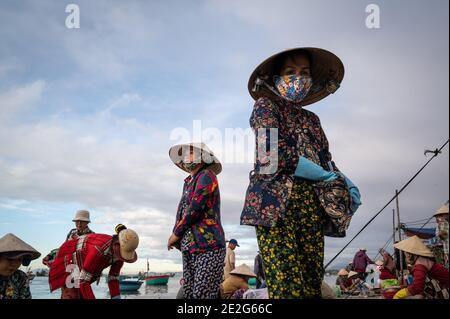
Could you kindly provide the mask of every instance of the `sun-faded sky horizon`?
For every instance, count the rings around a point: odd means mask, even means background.
[[[139,262],[124,267],[125,272],[145,270],[147,257],[152,271],[181,271],[181,254],[177,251],[167,251],[166,244],[172,230],[185,176],[168,158],[169,147],[181,141],[172,139],[174,130],[182,128],[193,134],[195,121],[200,120],[202,129],[214,128],[223,135],[212,143],[205,142],[223,159],[233,146],[225,140],[226,129],[248,129],[253,102],[247,90],[248,77],[257,65],[272,54],[293,47],[319,47],[334,52],[345,64],[345,75],[340,90],[308,108],[320,117],[336,165],[360,187],[363,204],[354,217],[346,238],[326,238],[325,261],[329,260],[393,195],[426,161],[423,150],[439,148],[449,137],[449,4],[446,0],[380,1],[293,1],[217,1],[70,1],[80,7],[80,29],[66,28],[66,1],[24,1],[0,2],[0,235],[14,233],[45,255],[62,243],[73,225],[71,221],[77,209],[90,209],[93,231],[113,234],[115,224],[122,223],[140,233]],[[235,163],[227,161],[219,178],[222,206],[222,219],[227,239],[236,238],[242,246],[236,249],[237,263],[252,263],[257,250],[254,228],[238,225],[252,163]],[[449,151],[448,146],[400,196],[401,219],[405,222],[427,219],[449,199]],[[392,204],[343,253],[330,268],[348,263],[361,245],[373,258],[392,233]],[[380,6],[380,29],[366,28],[366,6],[371,2]],[[253,152],[252,141],[237,153]],[[40,259],[31,264],[35,269],[43,266]]]

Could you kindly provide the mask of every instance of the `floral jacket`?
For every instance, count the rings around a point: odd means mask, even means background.
[[[6,277],[0,276],[0,299],[31,299],[31,295],[27,276],[22,270],[17,270],[12,276]]]
[[[256,140],[256,161],[253,169],[250,173],[250,182],[247,190],[245,202],[241,217],[241,224],[246,225],[273,227],[283,218],[286,210],[294,179],[294,175],[300,155],[329,170],[339,171],[332,160],[327,139],[317,115],[282,99],[271,100],[265,96],[256,101],[250,120],[250,125],[255,132]],[[315,189],[320,201],[328,216],[325,228],[325,236],[343,237],[349,222],[349,194],[342,176],[335,181],[330,183],[320,182],[315,183]],[[265,147],[266,152],[259,152],[257,145]],[[277,154],[274,158],[270,158],[270,153]],[[258,157],[258,153],[265,154]]]
[[[193,176],[188,176],[185,180],[182,197],[179,204],[176,219],[176,223],[173,229],[173,233],[185,242],[189,253],[205,252],[206,251],[225,247],[225,241],[224,232],[221,224],[220,209],[220,196],[217,177],[211,170],[204,169]]]

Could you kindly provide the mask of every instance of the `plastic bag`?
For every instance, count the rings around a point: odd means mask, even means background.
[[[267,288],[262,288],[264,289],[249,289],[244,293],[243,298],[244,299],[269,299],[268,296],[268,292]]]

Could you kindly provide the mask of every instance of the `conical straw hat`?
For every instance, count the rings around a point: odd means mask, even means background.
[[[311,62],[311,70],[313,78],[313,85],[309,93],[301,103],[302,106],[312,104],[326,97],[330,94],[335,92],[339,88],[344,76],[344,66],[341,60],[334,54],[326,50],[320,48],[306,47],[299,47],[280,52],[273,55],[262,62],[252,73],[248,82],[248,89],[251,96],[256,100],[263,96],[271,97],[273,98],[278,96],[264,85],[261,85],[262,81],[273,87],[273,76],[277,74],[276,66],[280,60],[284,60],[287,57],[300,52],[306,53],[310,56]]]
[[[208,167],[210,169],[217,175],[222,171],[222,166],[219,160],[209,148],[203,143],[192,143],[188,144],[181,144],[173,146],[169,149],[169,155],[174,164],[186,172],[191,173],[183,166],[184,157],[190,152],[191,148],[201,156],[201,161],[207,164],[209,164]]]
[[[349,278],[353,276],[358,275],[358,273],[354,271],[350,271],[348,275],[348,279]]]
[[[242,264],[234,269],[234,270],[229,273],[231,274],[238,275],[242,275],[252,277],[257,277],[255,273],[252,271],[251,270],[246,264]]]
[[[122,258],[123,258],[125,262],[131,263],[136,262],[137,258],[136,250],[139,244],[139,236],[134,230],[130,229],[123,229],[118,234],[120,246],[120,254]]]
[[[379,266],[381,266],[385,263],[382,262],[384,261],[379,260],[375,261],[375,264]]]
[[[449,214],[449,209],[448,205],[443,205],[442,207],[438,209],[434,215],[435,216],[440,215]]]
[[[338,276],[347,276],[349,274],[347,270],[343,269],[342,269],[338,272]]]
[[[396,244],[394,244],[394,247],[405,252],[420,256],[429,257],[434,257],[434,256],[431,250],[427,247],[425,245],[422,241],[418,236],[413,236],[409,238],[399,242]]]
[[[28,266],[31,260],[39,258],[41,254],[31,246],[26,243],[22,240],[13,234],[9,233],[0,238],[0,255],[5,255],[16,258],[20,257],[24,257],[23,262],[23,266]]]

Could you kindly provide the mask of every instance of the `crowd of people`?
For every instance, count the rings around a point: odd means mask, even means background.
[[[370,273],[367,271],[369,264],[375,264],[378,272],[379,288],[383,286],[383,281],[393,281],[397,289],[396,293],[392,296],[395,299],[420,299],[424,298],[433,299],[448,299],[449,280],[448,263],[448,228],[449,210],[448,205],[444,205],[438,210],[434,216],[437,222],[436,233],[436,237],[439,239],[438,246],[442,246],[444,258],[443,263],[437,262],[437,257],[430,248],[426,245],[422,239],[415,235],[394,244],[394,248],[396,252],[395,258],[384,249],[380,249],[379,252],[383,259],[374,262],[368,256],[365,248],[361,248],[355,255],[353,260],[346,268],[339,271],[336,281],[336,286],[340,292],[347,294],[360,293],[365,290],[373,288],[364,281]]]
[[[119,276],[124,263],[134,263],[137,259],[136,249],[139,243],[138,233],[121,224],[117,225],[113,235],[95,233],[87,226],[90,222],[90,213],[86,210],[79,210],[73,220],[76,227],[69,232],[64,243],[58,248],[53,250],[43,258],[42,263],[49,267],[49,286],[50,292],[61,288],[61,299],[92,299],[96,298],[90,285],[100,280],[104,269],[109,268],[108,279],[108,285],[111,299],[120,299]],[[13,234],[8,234],[0,239],[0,299],[31,299],[31,294],[27,274],[20,270],[20,266],[28,266],[32,260],[39,258],[42,254]]]

